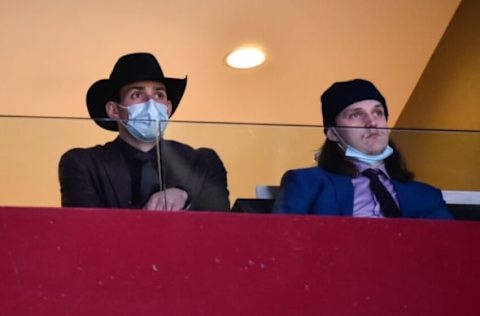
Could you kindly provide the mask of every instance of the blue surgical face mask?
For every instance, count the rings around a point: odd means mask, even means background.
[[[388,157],[393,154],[393,148],[389,145],[386,146],[384,150],[380,153],[376,155],[372,155],[366,154],[353,147],[344,141],[338,132],[333,128],[334,133],[336,134],[340,141],[337,143],[344,152],[346,157],[349,157],[365,163],[371,166],[375,165],[381,162]]]
[[[167,125],[168,119],[168,109],[166,105],[158,103],[151,99],[146,102],[132,105],[127,107],[119,105],[122,108],[127,109],[128,113],[128,119],[126,122],[122,121],[121,122],[127,129],[132,136],[141,141],[146,142],[153,142],[161,135],[162,135]]]
[[[362,152],[347,144],[347,148],[345,152],[345,156],[348,157],[354,158],[360,161],[370,165],[375,165],[381,162],[388,157],[393,153],[393,149],[391,146],[387,145],[387,147],[380,154],[374,155],[369,155]]]

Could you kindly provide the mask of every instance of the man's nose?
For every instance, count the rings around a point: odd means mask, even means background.
[[[366,121],[365,123],[366,127],[377,127],[377,121],[376,117],[371,114],[367,114],[369,115],[366,115]]]

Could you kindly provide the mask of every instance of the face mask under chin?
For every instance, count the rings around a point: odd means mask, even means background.
[[[391,146],[387,145],[384,150],[380,153],[376,155],[369,155],[364,153],[349,145],[348,145],[346,150],[345,151],[345,156],[348,157],[353,158],[360,161],[368,164],[372,166],[377,164],[381,162],[393,154],[393,149]]]
[[[389,145],[386,146],[382,152],[376,155],[370,155],[363,152],[350,145],[343,139],[335,128],[332,128],[332,132],[336,135],[338,139],[337,144],[341,149],[344,153],[346,157],[352,158],[365,163],[371,166],[375,165],[381,162],[393,154],[393,148]]]

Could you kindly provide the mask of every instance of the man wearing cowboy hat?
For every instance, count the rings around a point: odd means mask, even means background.
[[[90,148],[77,148],[70,150],[62,156],[59,166],[62,206],[69,207],[123,208],[141,208],[149,210],[230,210],[225,168],[215,151],[206,148],[194,149],[187,145],[162,138],[167,121],[175,111],[183,95],[187,79],[166,78],[159,64],[153,55],[146,53],[134,53],[122,57],[117,61],[109,78],[97,81],[88,89],[86,102],[90,115],[100,127],[113,131],[118,131],[119,135],[115,140],[104,145]]]
[[[286,172],[282,179],[280,191],[273,208],[274,213],[290,213],[349,216],[360,217],[398,217],[451,219],[440,190],[429,185],[412,180],[414,175],[406,169],[402,156],[389,139],[387,128],[388,111],[385,99],[371,82],[363,79],[353,80],[335,83],[323,93],[321,97],[324,126],[327,137],[318,159],[318,167],[293,170]]]

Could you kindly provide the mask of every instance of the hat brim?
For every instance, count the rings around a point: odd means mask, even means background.
[[[110,80],[106,79],[101,79],[93,84],[89,89],[87,93],[86,100],[88,111],[91,118],[95,120],[96,124],[105,129],[112,131],[118,131],[118,125],[116,121],[109,118],[106,111],[106,103],[113,100],[112,95],[118,92],[118,88],[114,86]],[[146,78],[142,80],[148,80],[158,81],[164,84],[166,88],[168,98],[172,104],[172,115],[174,114],[184,94],[187,82],[187,76],[183,79],[162,77],[164,78],[159,79]],[[137,77],[133,82],[138,81],[143,81]]]

